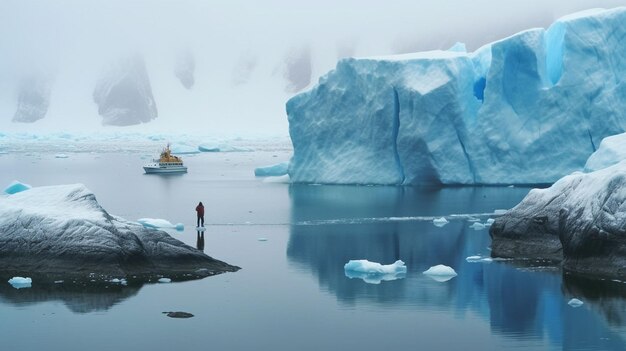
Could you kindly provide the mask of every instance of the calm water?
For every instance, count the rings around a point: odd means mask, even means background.
[[[196,203],[202,200],[206,207],[208,229],[203,238],[205,253],[243,268],[239,272],[183,283],[99,287],[59,285],[17,290],[6,284],[0,284],[0,336],[3,350],[106,350],[117,349],[164,350],[197,348],[219,350],[494,350],[505,349],[626,350],[626,285],[612,282],[587,282],[568,278],[552,267],[524,267],[510,262],[468,263],[465,258],[472,255],[488,255],[490,241],[487,230],[473,230],[463,216],[438,229],[430,221],[412,217],[488,213],[517,204],[529,190],[525,188],[465,188],[425,189],[391,187],[303,186],[264,183],[252,176],[254,167],[287,160],[288,149],[248,153],[201,154],[184,158],[191,171],[186,175],[162,177],[142,174],[145,152],[136,151],[119,155],[108,153],[70,153],[68,159],[55,159],[51,153],[0,155],[0,186],[16,179],[36,186],[81,182],[91,189],[108,212],[133,220],[144,216],[185,223],[187,230],[170,234],[195,247],[200,239],[194,229]],[[409,268],[406,278],[376,285],[345,277],[343,266],[350,258],[389,263],[401,258]],[[459,276],[441,284],[420,273],[436,263],[452,266]],[[190,319],[169,319],[162,311],[186,311],[196,315]],[[566,305],[573,296],[586,302],[580,309]]]

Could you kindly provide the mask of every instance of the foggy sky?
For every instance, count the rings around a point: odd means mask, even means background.
[[[546,27],[562,15],[589,8],[626,6],[626,0],[494,1],[479,0],[399,1],[379,2],[358,0],[301,2],[285,0],[251,1],[199,1],[111,0],[40,1],[4,0],[0,3],[0,131],[132,131],[191,132],[202,134],[246,135],[263,134],[287,135],[288,126],[283,104],[298,90],[305,89],[334,67],[338,58],[349,56],[374,56],[434,49],[447,49],[457,41],[466,43],[468,50],[532,27]],[[121,57],[138,54],[144,57],[159,117],[146,124],[128,127],[103,126],[92,96],[97,79],[105,67]],[[50,103],[46,117],[31,124],[10,122],[16,110],[20,81],[31,75],[50,77]],[[192,87],[185,87],[174,72],[181,55],[192,55],[194,80]]]

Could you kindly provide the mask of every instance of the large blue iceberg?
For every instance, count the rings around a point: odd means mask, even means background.
[[[320,79],[317,86],[290,99],[286,105],[294,153],[288,169],[292,182],[362,184],[526,184],[551,183],[573,171],[582,170],[588,157],[594,152],[603,138],[626,131],[626,7],[610,10],[590,10],[561,18],[547,29],[531,29],[485,46],[471,53],[465,52],[461,44],[448,51],[436,51],[394,56],[340,60],[335,69]]]

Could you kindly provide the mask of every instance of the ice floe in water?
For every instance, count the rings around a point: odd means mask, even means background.
[[[17,289],[26,288],[30,288],[32,283],[32,279],[29,277],[21,277],[17,276],[19,277],[14,277],[8,280],[8,283],[12,285],[12,287],[13,287]]]
[[[184,144],[171,144],[170,149],[172,154],[196,154],[201,152],[198,148],[194,147]]]
[[[64,159],[69,157],[68,155],[64,154],[57,154],[56,153],[55,158]]]
[[[255,176],[260,177],[275,176],[279,176],[286,175],[288,172],[289,162],[284,162],[278,164],[256,168],[254,172],[255,172]]]
[[[183,231],[185,226],[181,223],[173,224],[165,219],[145,218],[141,218],[136,221],[148,228],[152,228],[175,229],[179,231]]]
[[[382,265],[376,262],[371,262],[367,260],[351,260],[344,265],[344,272],[347,277],[361,279],[367,283],[372,284],[379,284],[383,281],[388,281],[405,278],[407,270],[404,261],[398,260],[392,264],[386,265]]]
[[[252,149],[243,147],[236,147],[228,144],[222,143],[214,143],[208,142],[210,143],[205,143],[198,146],[198,150],[202,152],[246,152],[253,151]]]
[[[501,215],[505,214],[508,210],[506,209],[497,209],[492,212],[496,215]]]
[[[477,255],[473,256],[470,256],[466,258],[466,261],[472,263],[489,263],[493,261],[493,259],[489,257],[484,257]]]
[[[426,275],[435,280],[439,282],[444,282],[453,278],[458,275],[453,268],[440,264],[441,265],[432,266],[427,270],[422,273]]]
[[[477,222],[475,222],[469,227],[475,230],[480,230],[485,229],[485,225],[481,223]]]
[[[171,283],[171,279],[169,278],[164,277],[157,280],[159,281],[157,282],[162,283]]]
[[[444,217],[439,217],[441,218],[436,218],[432,221],[434,225],[438,227],[442,227],[449,223],[449,221]]]
[[[9,194],[13,194],[24,191],[32,188],[31,187],[31,186],[27,184],[22,183],[16,180],[11,183],[4,189],[4,193]]]
[[[579,307],[583,305],[585,303],[579,299],[573,298],[567,303],[572,307]]]

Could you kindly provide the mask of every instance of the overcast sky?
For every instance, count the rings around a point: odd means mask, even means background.
[[[122,130],[172,131],[235,135],[270,134],[287,135],[287,124],[284,106],[286,100],[334,67],[338,58],[348,56],[369,56],[448,48],[458,41],[466,43],[469,50],[530,27],[545,27],[562,15],[589,8],[626,6],[626,0],[499,1],[487,0],[389,1],[337,0],[299,1],[288,0],[246,1],[237,0],[121,1],[45,1],[1,0],[0,5],[0,130],[60,131],[64,129],[85,131]],[[92,96],[95,84],[104,67],[119,58],[137,53],[144,57],[159,116],[150,123],[132,127],[103,127]],[[17,86],[22,76],[39,71],[50,77],[50,107],[45,118],[32,124],[12,123],[17,101]],[[195,85],[187,90],[174,75],[176,61],[185,51],[193,56],[195,63]]]

